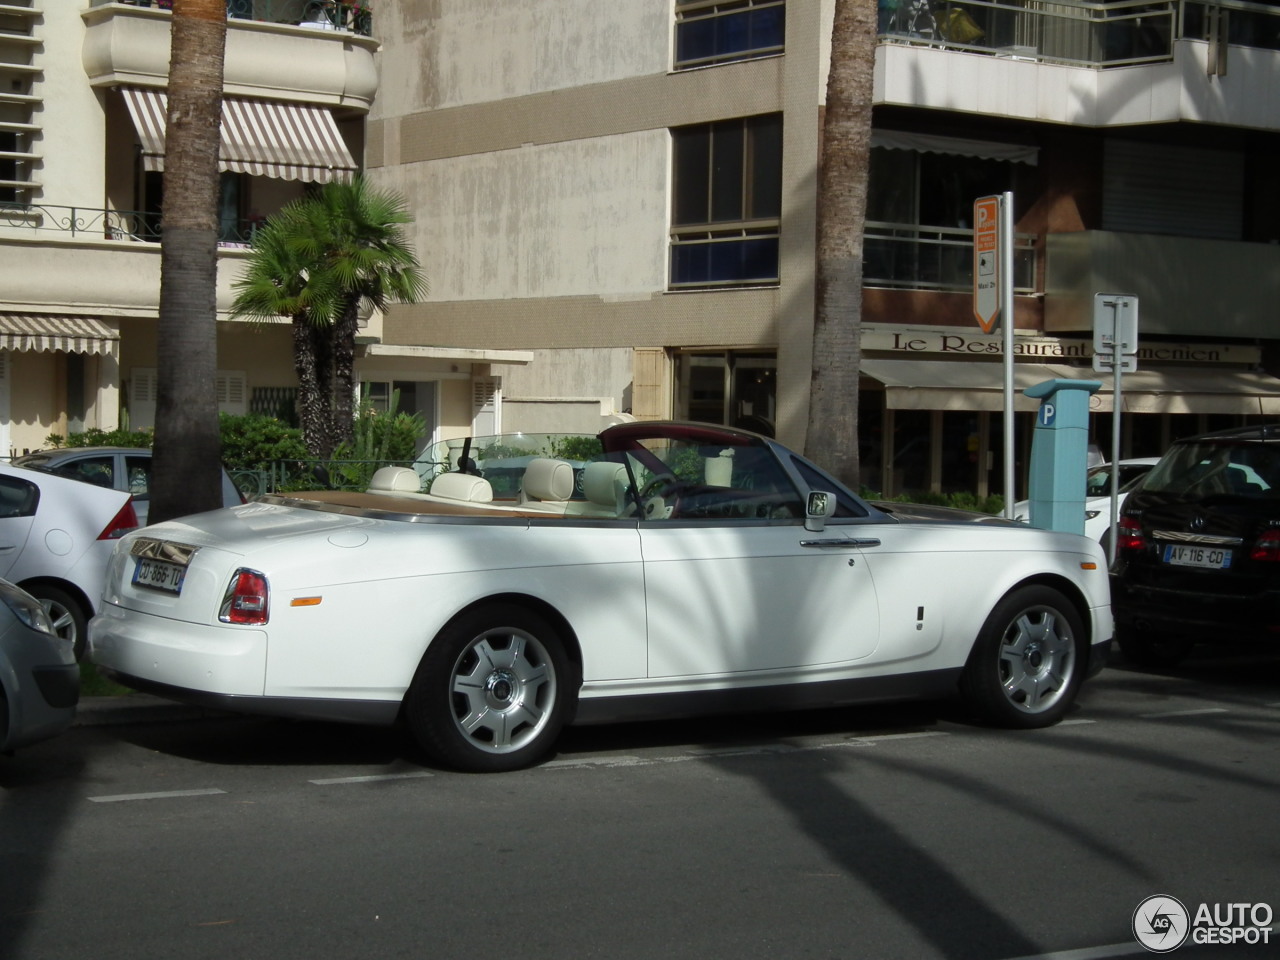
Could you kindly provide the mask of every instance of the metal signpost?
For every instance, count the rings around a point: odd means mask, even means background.
[[[982,197],[974,202],[973,312],[983,333],[990,333],[999,322],[1003,328],[1004,391],[1004,515],[1012,520],[1016,491],[1015,484],[1013,342],[1014,327],[1013,306],[1013,193],[1007,191],[1001,195]]]
[[[1108,560],[1114,564],[1116,552],[1116,529],[1118,521],[1118,503],[1123,373],[1137,371],[1138,321],[1138,300],[1135,296],[1099,293],[1094,296],[1094,342],[1093,369],[1098,372],[1110,372],[1114,374],[1110,509]]]

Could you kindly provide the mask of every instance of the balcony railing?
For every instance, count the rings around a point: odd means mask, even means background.
[[[899,0],[894,8],[881,8],[879,31],[881,42],[919,44],[1013,58],[1092,66],[1117,66],[1170,60],[1175,39],[1219,41],[1246,46],[1280,49],[1280,7],[1241,0],[1217,0],[1211,3],[1194,0],[1126,0],[1110,3],[1082,2],[1078,0],[1003,0]]]
[[[973,288],[973,229],[934,227],[868,221],[865,226],[863,253],[864,284],[873,287],[944,291],[967,291]],[[1013,256],[1014,288],[1018,294],[1035,293],[1036,271],[1035,235],[1019,234],[1015,236]]]
[[[227,16],[231,19],[241,19],[295,25],[311,29],[345,31],[365,36],[372,36],[371,0],[226,0]],[[93,0],[94,7],[116,2],[131,6],[172,9],[172,0]]]
[[[117,240],[158,243],[162,239],[159,213],[69,206],[0,202],[0,230],[22,230],[37,234],[62,234],[96,240]],[[219,245],[229,247],[242,247],[250,245],[257,230],[263,223],[261,218],[221,221],[219,231]]]

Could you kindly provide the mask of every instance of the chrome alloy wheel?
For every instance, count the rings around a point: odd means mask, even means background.
[[[1051,606],[1034,606],[1025,609],[1014,618],[1003,635],[998,660],[1001,687],[1009,703],[1019,710],[1029,714],[1038,714],[1053,708],[1065,694],[1070,679],[1075,672],[1076,645],[1070,624]]]
[[[542,643],[532,634],[510,628],[499,628],[482,633],[467,644],[455,662],[451,674],[452,713],[457,729],[472,747],[487,753],[500,754],[518,750],[536,739],[551,719],[557,692],[557,678],[553,661]]]

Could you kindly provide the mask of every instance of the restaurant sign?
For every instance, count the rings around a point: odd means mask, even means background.
[[[918,328],[866,324],[862,332],[862,350],[900,356],[998,357],[1003,355],[1003,337],[996,335],[969,334],[958,328]],[[1137,354],[1139,361],[1162,363],[1168,362],[1254,364],[1261,362],[1260,349],[1255,346],[1221,343],[1175,343],[1147,342],[1140,347]],[[1012,352],[1017,359],[1046,362],[1063,361],[1090,361],[1094,354],[1092,339],[1033,336],[1015,336]]]

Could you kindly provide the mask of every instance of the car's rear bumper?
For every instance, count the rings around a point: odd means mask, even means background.
[[[1268,640],[1280,642],[1280,595],[1271,590],[1256,595],[1216,594],[1130,584],[1118,577],[1112,577],[1113,615],[1118,629],[1133,628],[1190,636],[1201,642],[1232,642],[1242,640]]]

